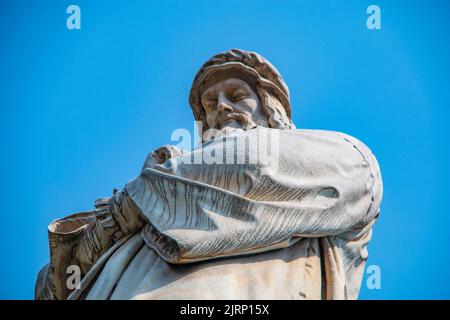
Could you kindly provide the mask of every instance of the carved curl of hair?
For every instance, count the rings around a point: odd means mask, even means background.
[[[278,98],[267,90],[257,84],[256,89],[261,102],[262,108],[268,120],[269,126],[270,128],[281,129],[294,129],[296,128],[294,124],[287,114],[282,104]]]

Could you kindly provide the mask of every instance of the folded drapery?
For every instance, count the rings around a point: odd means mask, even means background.
[[[264,250],[287,245],[299,237],[316,237],[340,234],[353,228],[361,228],[377,214],[381,198],[381,189],[379,168],[373,155],[362,143],[351,137],[335,132],[312,130],[280,130],[257,128],[242,134],[220,137],[182,157],[175,157],[162,164],[143,169],[141,175],[126,185],[125,190],[148,221],[143,233],[146,243],[158,252],[161,257],[170,263],[183,263]],[[237,158],[222,164],[217,159],[225,159],[226,154],[244,155],[244,163],[237,163]],[[195,164],[195,159],[220,154],[212,164]]]
[[[288,247],[303,238],[316,238],[341,235],[343,240],[366,239],[353,248],[344,241],[338,253],[350,256],[338,260],[354,259],[356,249],[362,255],[360,248],[371,238],[365,235],[378,214],[382,193],[381,177],[376,159],[365,145],[348,135],[329,131],[309,130],[284,130],[257,128],[220,137],[203,144],[192,151],[158,164],[147,161],[140,175],[109,199],[102,201],[95,212],[75,215],[53,222],[49,228],[51,248],[51,264],[41,271],[36,287],[36,297],[65,299],[70,292],[65,285],[67,264],[81,264],[82,288],[72,291],[70,298],[79,298],[118,249],[139,230],[146,244],[156,252],[160,258],[174,265],[261,252]],[[330,239],[324,242],[324,249],[329,248],[328,262],[336,253]],[[351,264],[338,268],[342,274],[351,274]],[[132,257],[126,254],[124,259],[129,262]],[[119,264],[126,268],[127,263],[121,260]],[[339,280],[343,283],[340,290],[345,288],[345,280]]]

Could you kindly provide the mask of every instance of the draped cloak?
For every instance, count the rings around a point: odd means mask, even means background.
[[[356,299],[361,285],[372,227],[378,216],[382,193],[382,183],[378,164],[372,152],[360,141],[344,133],[316,130],[280,130],[261,127],[220,137],[203,144],[189,152],[160,164],[147,160],[140,175],[111,197],[97,200],[95,211],[75,214],[52,222],[49,227],[50,263],[39,272],[35,293],[37,299]],[[68,285],[72,278],[68,266],[79,268],[80,280],[75,287]]]

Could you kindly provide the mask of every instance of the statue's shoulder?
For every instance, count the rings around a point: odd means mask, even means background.
[[[290,129],[288,130],[279,130],[281,136],[292,136],[301,139],[314,140],[326,142],[328,141],[331,144],[350,144],[360,151],[364,154],[371,155],[373,154],[370,148],[363,142],[359,139],[349,134],[337,131],[328,130],[310,129]]]

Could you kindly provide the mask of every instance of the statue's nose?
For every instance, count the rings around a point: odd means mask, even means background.
[[[217,106],[217,110],[220,112],[229,112],[233,111],[233,109],[230,104],[229,102],[223,94],[220,94],[218,98]]]

